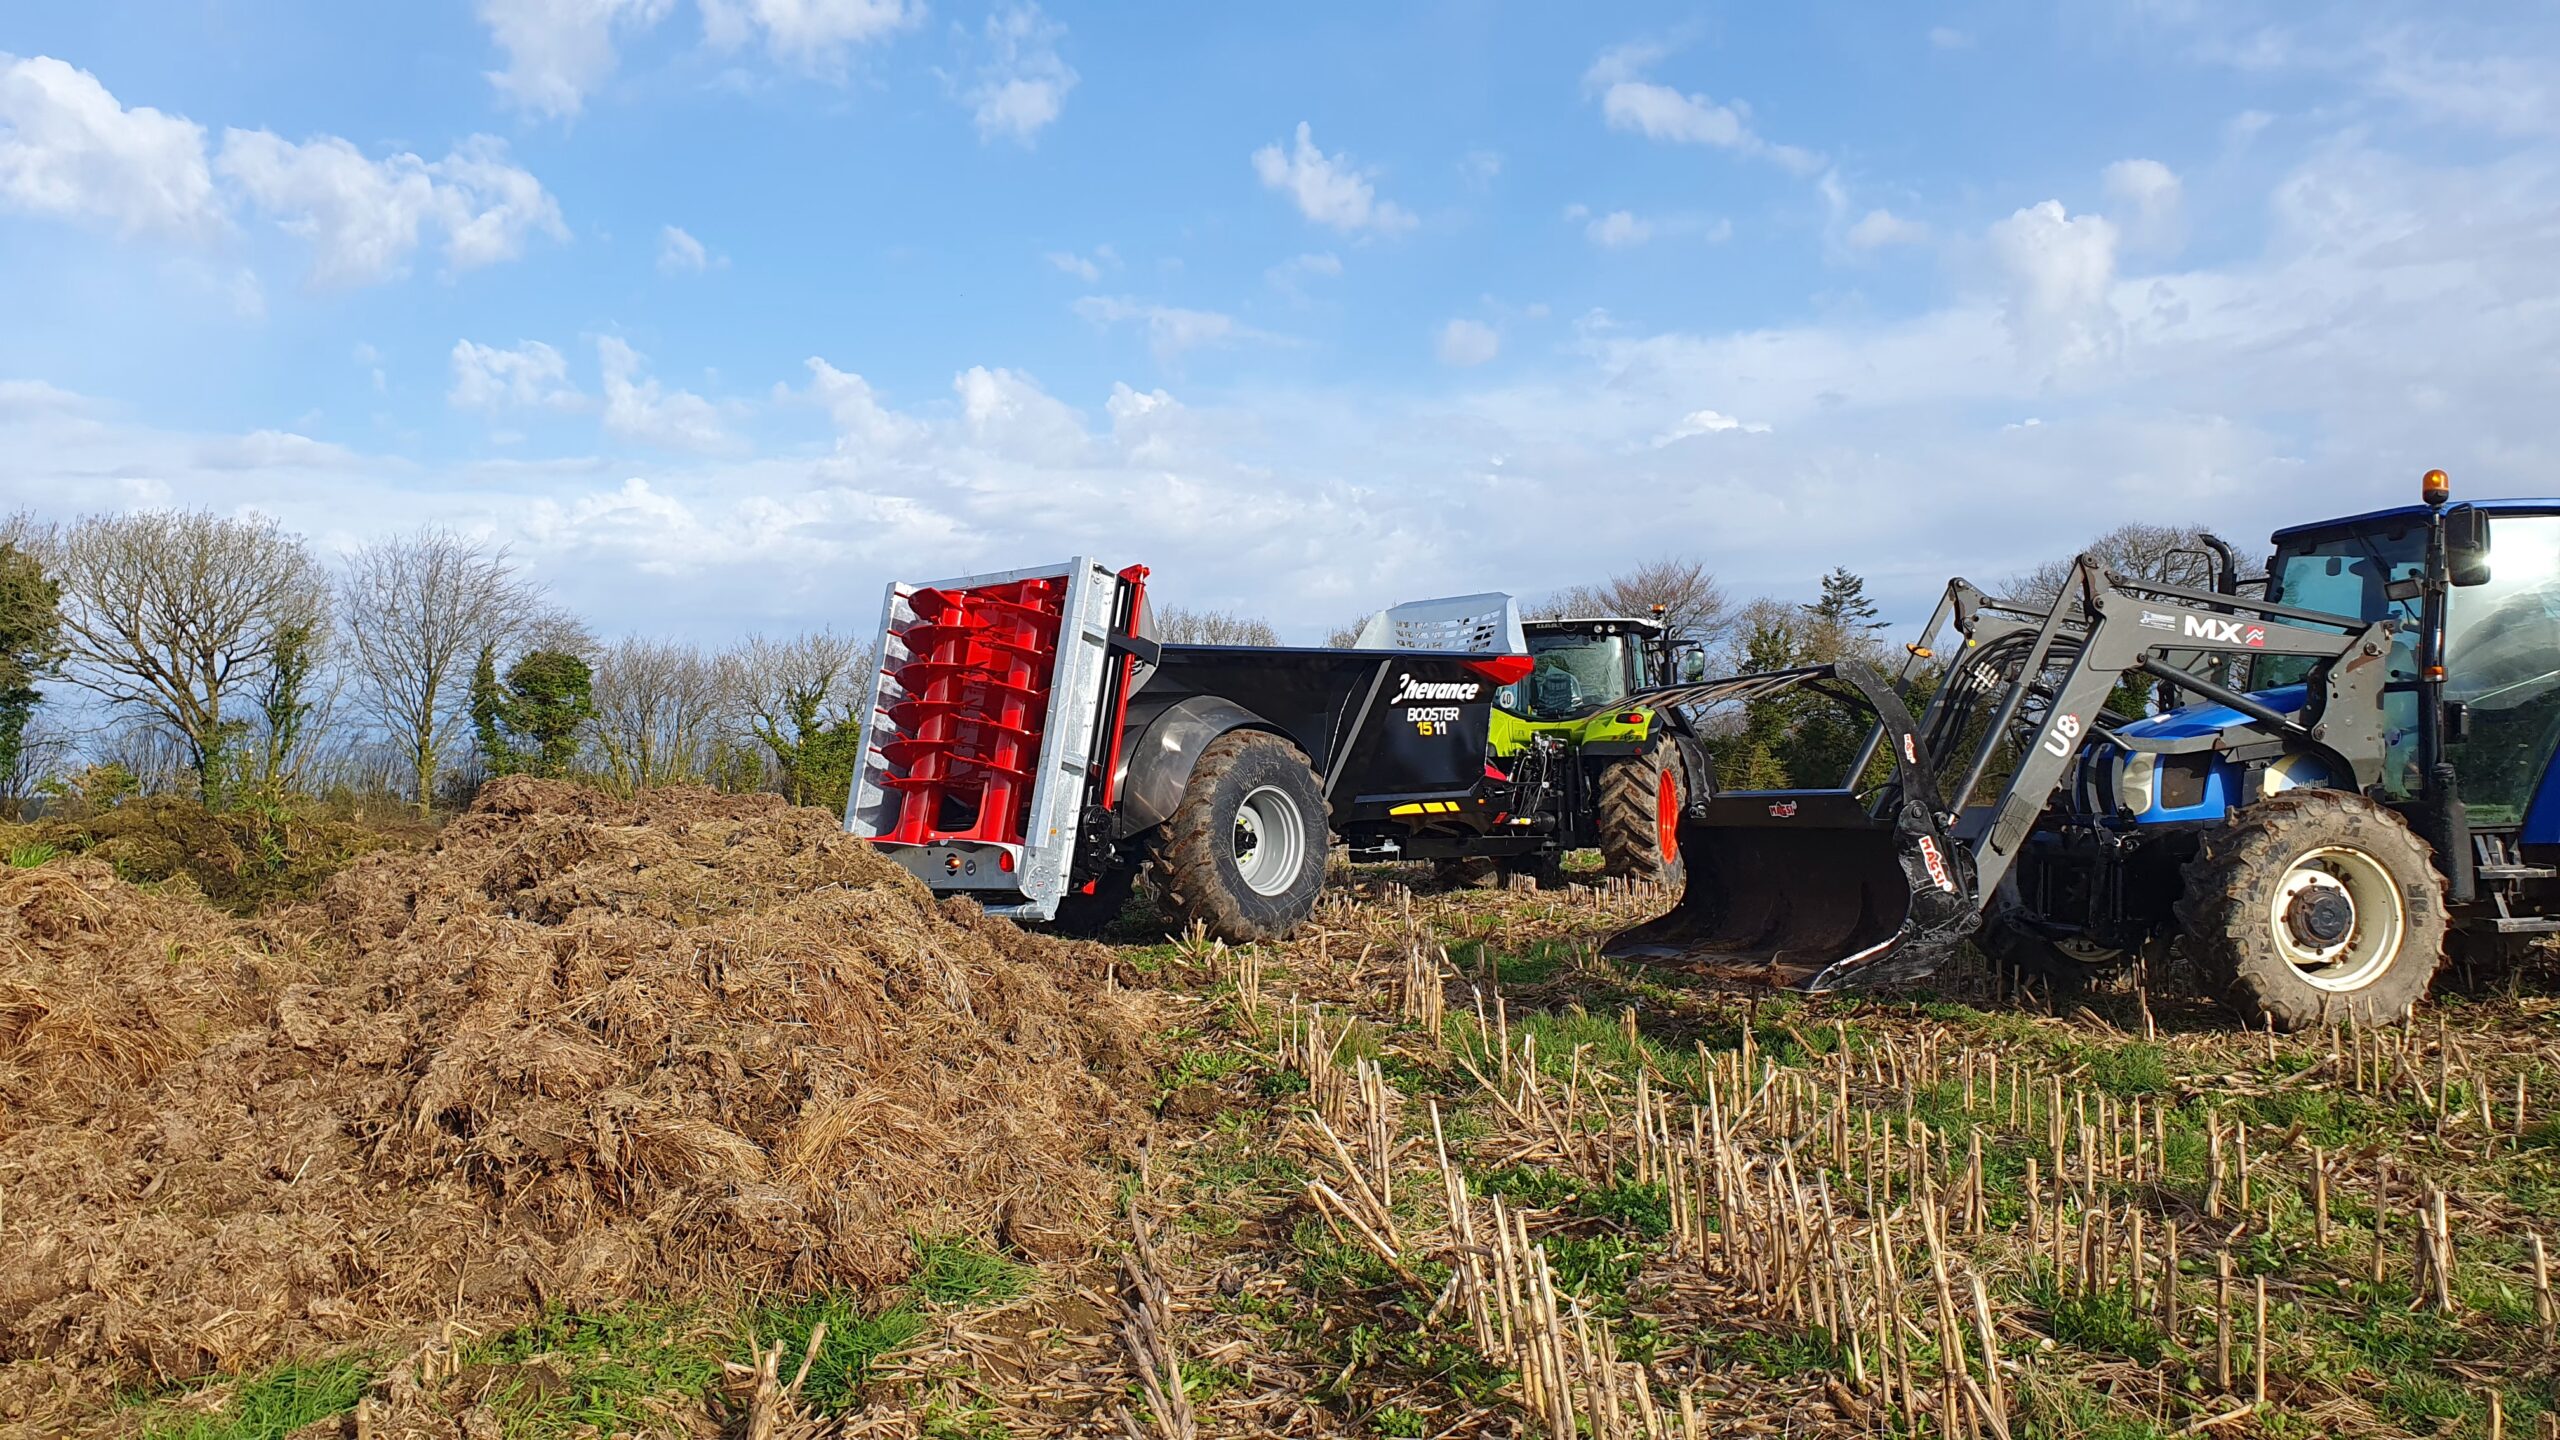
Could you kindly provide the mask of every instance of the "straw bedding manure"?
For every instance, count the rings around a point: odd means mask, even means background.
[[[369,855],[332,879],[319,902],[248,923],[125,884],[93,860],[0,872],[0,1254],[0,1362],[42,1361],[93,1384],[191,1375],[461,1321],[484,1329],[530,1316],[545,1302],[585,1306],[667,1291],[879,1283],[899,1278],[917,1229],[963,1232],[1035,1257],[1081,1247],[1096,1230],[1105,1182],[1092,1162],[1122,1128],[1122,1092],[1142,1090],[1134,1002],[1108,991],[1098,951],[1032,936],[929,894],[822,813],[759,798],[670,789],[628,803],[562,783],[496,781],[429,853]]]

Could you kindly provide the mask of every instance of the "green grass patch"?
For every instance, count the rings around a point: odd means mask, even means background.
[[[855,1407],[881,1358],[915,1341],[926,1331],[926,1318],[910,1304],[901,1302],[867,1313],[858,1296],[846,1291],[831,1291],[800,1300],[769,1305],[751,1314],[748,1337],[753,1347],[764,1350],[781,1341],[785,1374],[797,1373],[800,1356],[807,1355],[810,1339],[820,1323],[827,1327],[803,1386],[803,1397],[815,1410],[840,1414]]]
[[[1646,1239],[1660,1239],[1669,1235],[1671,1227],[1670,1204],[1666,1186],[1659,1182],[1637,1182],[1623,1177],[1609,1185],[1592,1189],[1580,1198],[1576,1210],[1587,1217],[1614,1223]]]
[[[2175,1086],[2165,1050],[2153,1043],[2135,1041],[2099,1048],[2088,1056],[2091,1079],[2099,1088],[2120,1099],[2155,1096],[2169,1092]]]
[[[521,1367],[518,1377],[500,1381],[489,1398],[519,1432],[566,1433],[587,1426],[598,1432],[639,1431],[663,1425],[669,1404],[699,1396],[721,1378],[715,1332],[707,1331],[693,1308],[642,1304],[590,1312],[551,1308],[539,1319],[464,1350],[464,1366]]]
[[[914,1242],[919,1267],[909,1290],[917,1298],[936,1305],[968,1305],[998,1303],[1018,1298],[1026,1288],[1029,1272],[1023,1265],[989,1252],[961,1237],[926,1237]]]
[[[7,863],[11,868],[26,869],[38,868],[62,853],[55,845],[43,842],[31,842],[14,847],[7,852]]]
[[[1838,1371],[1846,1368],[1846,1352],[1828,1332],[1819,1328],[1796,1332],[1740,1331],[1702,1337],[1702,1344],[1723,1364],[1748,1365],[1771,1378]]]
[[[1204,1048],[1185,1050],[1158,1077],[1159,1090],[1168,1093],[1193,1083],[1214,1083],[1225,1079],[1247,1066],[1253,1058],[1242,1050],[1231,1048]]]
[[[1558,1283],[1582,1297],[1597,1313],[1611,1315],[1624,1314],[1629,1293],[1646,1261],[1646,1250],[1611,1234],[1589,1236],[1555,1236],[1542,1241]]]
[[[344,1357],[308,1364],[284,1364],[238,1382],[216,1412],[163,1417],[145,1421],[140,1431],[145,1440],[279,1440],[296,1430],[352,1410],[372,1380],[372,1372],[360,1358]]]
[[[2048,1312],[2050,1333],[2058,1344],[2102,1354],[2119,1356],[2147,1365],[2158,1364],[2165,1350],[2165,1338],[2155,1321],[2143,1308],[2136,1306],[2127,1287],[2058,1295],[2047,1285],[2040,1284],[2031,1291],[2031,1299]]]

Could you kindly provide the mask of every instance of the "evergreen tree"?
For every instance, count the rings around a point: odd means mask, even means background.
[[[295,761],[309,721],[319,706],[306,697],[318,649],[309,625],[293,625],[280,635],[258,703],[264,723],[264,748],[260,760],[260,785],[271,793],[281,793],[294,778]]]
[[[492,777],[514,773],[514,753],[504,737],[503,710],[506,696],[500,686],[496,667],[494,643],[483,643],[476,662],[469,692],[469,708],[477,746],[485,773]]]
[[[1821,580],[1821,593],[1817,601],[1802,608],[1822,627],[1835,632],[1846,641],[1885,627],[1877,608],[1865,591],[1863,578],[1844,567],[1836,567]]]
[[[592,667],[581,657],[561,650],[538,649],[528,652],[507,669],[502,684],[496,676],[494,646],[483,645],[470,692],[472,717],[486,769],[491,776],[521,773],[557,779],[568,774],[579,753],[581,728],[595,716]]]
[[[518,739],[521,767],[526,773],[553,778],[565,776],[578,756],[580,730],[595,714],[592,669],[584,659],[561,650],[534,650],[519,659],[506,674],[508,697],[504,718],[508,730]]]
[[[0,541],[0,778],[14,773],[22,748],[25,730],[43,696],[37,682],[55,672],[63,655],[59,606],[60,586],[46,574],[37,556],[8,541]]]

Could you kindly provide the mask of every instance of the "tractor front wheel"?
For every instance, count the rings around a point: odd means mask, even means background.
[[[1263,732],[1235,730],[1209,743],[1194,767],[1179,805],[1164,826],[1149,871],[1161,908],[1178,927],[1198,920],[1210,935],[1235,944],[1283,939],[1311,917],[1323,883],[1329,848],[1328,813],[1321,786],[1306,757],[1286,739]]]
[[[2444,882],[2428,847],[2396,813],[2358,795],[2308,788],[2280,794],[2241,811],[2186,866],[2178,915],[2202,969],[2249,1020],[2292,1031],[2348,1018],[2387,1022],[2405,1019],[2426,992],[2443,954],[2446,928]]]
[[[1677,886],[1685,876],[1678,843],[1678,821],[1688,797],[1688,780],[1678,745],[1668,734],[1655,736],[1640,753],[1612,762],[1602,772],[1598,786],[1596,831],[1607,875]]]

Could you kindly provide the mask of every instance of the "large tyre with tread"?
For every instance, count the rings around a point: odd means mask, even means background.
[[[1164,825],[1150,865],[1150,877],[1167,918],[1180,928],[1198,920],[1210,935],[1234,944],[1281,939],[1297,929],[1312,913],[1323,884],[1329,845],[1327,809],[1319,781],[1304,754],[1284,738],[1259,731],[1235,731],[1217,738],[1200,754],[1175,813]]]
[[[2432,850],[2398,815],[2358,794],[2312,789],[2287,792],[2250,806],[2209,837],[2186,868],[2177,913],[2201,970],[2249,1020],[2291,1031],[2347,1018],[2394,1022],[2406,1018],[2428,989],[2444,950],[2446,919],[2443,878],[2432,862]]]
[[[1597,790],[1597,833],[1606,875],[1673,885],[1681,884],[1685,874],[1678,848],[1677,820],[1688,797],[1689,779],[1676,742],[1669,734],[1657,734],[1640,753],[1612,762],[1602,771]]]

